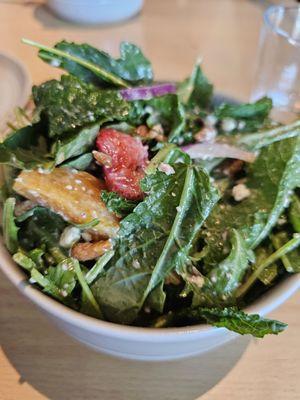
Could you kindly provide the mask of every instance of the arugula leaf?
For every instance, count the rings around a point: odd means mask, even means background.
[[[84,81],[98,85],[108,84],[112,86],[118,86],[139,85],[151,83],[153,79],[153,74],[151,64],[136,45],[126,42],[120,43],[120,59],[113,59],[110,55],[87,44],[79,44],[63,41],[56,44],[54,48],[64,53],[64,55],[55,53],[50,49],[41,49],[39,53],[40,58],[50,64],[67,70],[68,72]],[[79,63],[78,59],[86,61],[90,65]],[[68,57],[68,55],[75,56],[77,60],[73,58]],[[95,66],[91,69],[89,65]]]
[[[181,102],[188,107],[194,108],[195,106],[206,109],[210,106],[212,100],[213,90],[213,85],[211,84],[203,73],[202,69],[199,62],[197,62],[190,77],[186,79],[178,85],[177,93]]]
[[[77,276],[77,278],[81,286],[82,292],[83,294],[84,292],[84,297],[90,304],[90,305],[98,315],[98,319],[102,317],[102,313],[98,303],[97,302],[85,278],[84,274],[83,274],[79,263],[77,259],[71,258],[68,261],[71,267],[75,272]]]
[[[296,232],[300,232],[300,200],[298,196],[294,195],[292,199],[292,202],[289,211],[289,219],[293,227]]]
[[[67,135],[64,135],[62,139],[57,139],[54,143],[51,150],[52,157],[56,158],[55,159],[55,165],[58,165],[71,158],[78,156],[80,156],[87,151],[92,149],[94,143],[97,136],[99,132],[100,124],[96,123],[96,124],[86,127]],[[91,163],[92,157],[91,153],[89,153],[89,157],[82,159],[82,158],[75,160],[70,160],[67,165],[77,169],[76,166],[83,167],[89,159]]]
[[[113,256],[114,255],[114,251],[113,250],[109,250],[104,253],[95,263],[91,269],[86,273],[85,278],[86,281],[88,285],[91,285],[96,279],[100,277],[101,274],[105,272],[105,268],[107,264]]]
[[[228,104],[224,103],[217,108],[214,112],[215,116],[220,120],[222,120],[226,118],[230,118],[241,121],[244,121],[245,125],[242,131],[254,131],[260,128],[266,122],[270,112],[272,108],[272,101],[269,97],[265,97],[253,103],[237,104],[238,105]]]
[[[207,174],[198,167],[182,164],[173,164],[174,174],[168,175],[158,171],[154,174],[146,176],[141,184],[143,191],[149,194],[144,201],[138,204],[134,211],[121,221],[120,228],[114,247],[115,254],[106,267],[106,274],[98,279],[92,287],[94,293],[107,319],[123,323],[130,323],[136,318],[147,297],[164,279],[173,270],[182,268],[184,264],[190,262],[189,255],[200,228],[218,198],[217,191],[212,185]]]
[[[96,89],[94,86],[85,83],[73,76],[67,75],[63,75],[60,81],[56,80],[51,80],[46,82],[39,86],[33,86],[32,92],[34,101],[37,107],[37,113],[46,115],[49,127],[49,137],[58,136],[71,130],[95,123],[101,123],[116,120],[122,120],[129,113],[129,104],[121,96],[117,91]]]
[[[76,285],[77,280],[75,271],[70,264],[69,259],[65,259],[54,267],[49,267],[47,271],[47,279],[51,281],[61,292],[64,298],[71,295]]]
[[[31,277],[31,282],[36,283],[43,288],[43,291],[48,294],[57,299],[63,303],[65,303],[65,299],[60,290],[53,281],[44,275],[37,269],[36,265],[32,259],[22,252],[19,251],[12,256],[15,262],[30,273]]]
[[[45,269],[45,263],[43,258],[45,254],[45,253],[44,249],[40,248],[36,248],[29,251],[28,256],[32,259],[35,264],[37,269],[40,271],[46,270]]]
[[[204,319],[210,324],[217,327],[224,327],[242,335],[249,334],[255,337],[260,338],[264,337],[267,334],[277,334],[285,330],[288,325],[279,321],[267,319],[262,317],[257,314],[248,314],[234,307],[221,309],[219,308],[197,308],[190,311],[189,317],[195,320]]]
[[[137,202],[131,201],[124,198],[114,192],[111,192],[104,190],[101,193],[101,198],[102,200],[105,204],[108,210],[112,212],[121,217],[123,217],[127,215],[133,211],[137,204]]]
[[[206,266],[212,266],[223,259],[226,254],[227,241],[223,238],[229,230],[233,228],[239,230],[249,247],[253,249],[258,246],[269,233],[289,203],[294,188],[300,185],[300,137],[298,138],[292,138],[277,142],[263,149],[258,157],[251,167],[248,176],[247,185],[251,192],[251,196],[235,205],[228,202],[220,202],[214,209],[206,222],[207,229],[204,233],[204,237],[208,247],[207,255],[205,257]]]
[[[247,277],[246,281],[239,287],[236,294],[238,298],[242,298],[245,294],[251,287],[265,269],[284,256],[295,249],[300,245],[300,234],[298,233],[293,235],[295,236],[272,254],[266,259],[261,262],[254,270],[251,275]]]
[[[226,305],[231,305],[236,303],[235,294],[236,290],[242,281],[247,270],[250,262],[254,262],[254,254],[247,246],[245,241],[237,230],[233,230],[231,238],[231,242],[232,246],[229,255],[205,277],[203,286],[198,289],[193,299],[193,305],[199,305],[199,304],[207,306]]]
[[[10,197],[5,201],[3,211],[2,220],[3,234],[4,242],[6,246],[10,253],[16,252],[18,248],[18,233],[19,229],[15,223],[14,210],[16,202],[16,198]]]
[[[300,252],[299,248],[297,248],[281,256],[281,261],[287,272],[291,273],[295,273],[300,272]],[[289,240],[288,234],[285,232],[279,232],[278,234],[274,235],[272,235],[271,239],[274,246],[276,250],[278,250],[284,246]]]
[[[20,266],[26,270],[30,272],[32,269],[36,267],[36,265],[34,261],[28,256],[22,252],[20,251],[13,255],[13,260]]]
[[[258,277],[258,278],[263,284],[267,286],[271,285],[273,281],[277,278],[278,274],[278,267],[276,263],[273,263],[267,267],[262,271]],[[252,269],[255,271],[259,265],[265,261],[271,254],[270,250],[268,248],[264,247],[259,247],[256,252],[256,262],[253,266]]]

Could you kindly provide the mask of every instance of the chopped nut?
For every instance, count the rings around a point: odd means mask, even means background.
[[[80,261],[86,261],[95,259],[103,255],[104,253],[112,248],[112,245],[110,240],[105,240],[107,241],[89,242],[81,242],[74,245],[71,250],[71,254],[72,256]]]
[[[232,118],[224,118],[221,125],[223,130],[226,132],[230,132],[237,128],[237,121]]]

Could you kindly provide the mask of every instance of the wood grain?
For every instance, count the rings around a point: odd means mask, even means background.
[[[257,341],[242,338],[204,356],[187,360],[165,363],[142,363],[115,359],[91,351],[76,343],[55,328],[50,322],[13,288],[4,276],[0,273],[0,400],[80,400],[84,399],[119,400],[193,400],[201,397],[201,400],[262,400],[266,398],[274,400],[298,400],[300,396],[299,372],[300,362],[300,345],[299,293],[271,315],[290,324],[286,333]],[[0,3],[0,49],[20,58],[28,68],[35,83],[58,75],[59,71],[47,66],[37,59],[36,50],[20,44],[20,38],[25,37],[49,44],[64,38],[81,42],[87,41],[117,55],[119,40],[129,40],[141,45],[153,62],[158,79],[181,79],[188,74],[195,59],[200,55],[204,58],[204,68],[219,91],[244,99],[249,98],[262,11],[257,2],[242,0],[147,0],[142,14],[124,24],[101,28],[76,26],[60,21],[46,10],[42,5],[22,6],[15,4]]]

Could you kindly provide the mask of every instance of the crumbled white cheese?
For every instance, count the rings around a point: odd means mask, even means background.
[[[67,190],[71,190],[74,188],[70,185],[67,185],[66,188]]]
[[[59,59],[55,58],[53,59],[49,62],[51,66],[55,67],[59,67],[61,65],[61,61]]]
[[[235,200],[237,201],[241,201],[246,198],[250,196],[251,192],[250,191],[246,186],[245,184],[241,183],[233,187],[232,192],[232,194]]]
[[[78,242],[81,236],[81,232],[79,228],[71,226],[69,226],[65,228],[60,237],[60,241],[59,242],[60,246],[66,248],[70,248],[77,242]]]
[[[141,267],[139,261],[135,259],[135,261],[134,259],[132,264],[135,269],[139,269]]]
[[[204,120],[205,125],[211,127],[215,126],[218,120],[216,116],[212,114],[208,114]]]
[[[171,175],[175,173],[175,172],[174,168],[170,165],[165,163],[160,163],[159,167],[158,165],[158,170],[166,174],[167,175]]]
[[[230,132],[234,130],[237,126],[237,122],[234,119],[230,118],[224,118],[221,125],[223,130],[226,132]]]
[[[61,290],[60,293],[63,297],[67,297],[68,296],[68,292],[65,290]]]
[[[246,122],[244,121],[239,121],[237,126],[239,130],[241,130],[245,128],[246,124]]]

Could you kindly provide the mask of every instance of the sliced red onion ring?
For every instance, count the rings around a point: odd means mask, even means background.
[[[225,144],[215,143],[199,143],[195,144],[187,145],[180,148],[189,155],[193,159],[225,158],[230,158],[242,160],[246,162],[254,162],[255,158],[256,158],[255,154],[247,151],[242,150],[239,148]]]
[[[176,84],[172,83],[162,83],[164,84],[160,84],[151,86],[139,87],[124,89],[120,90],[120,92],[124,100],[130,101],[137,100],[145,100],[165,95],[171,93],[176,93],[177,87],[176,89]]]

